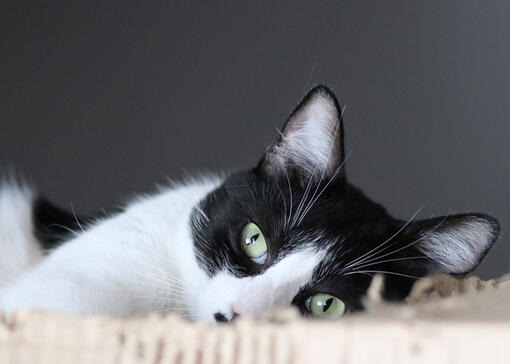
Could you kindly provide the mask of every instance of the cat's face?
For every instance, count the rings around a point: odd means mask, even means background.
[[[274,306],[296,305],[305,314],[330,318],[340,317],[345,313],[362,309],[362,300],[374,274],[379,272],[386,275],[385,298],[398,300],[404,298],[415,279],[432,272],[463,274],[473,270],[497,238],[499,226],[493,218],[480,214],[464,214],[419,221],[393,219],[384,208],[368,199],[363,193],[346,181],[341,109],[332,92],[324,87],[317,87],[310,92],[290,116],[278,140],[268,149],[256,168],[231,175],[196,207],[191,220],[195,257],[209,278],[207,286],[197,294],[198,299],[193,316],[208,321],[228,321],[237,315],[257,315]]]

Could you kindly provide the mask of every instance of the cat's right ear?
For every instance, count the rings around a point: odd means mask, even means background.
[[[270,146],[259,163],[258,168],[271,175],[291,174],[306,178],[331,178],[344,176],[344,154],[342,110],[333,92],[325,86],[317,86],[310,91],[291,114],[284,126],[278,140]]]

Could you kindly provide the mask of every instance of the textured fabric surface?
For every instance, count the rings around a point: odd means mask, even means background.
[[[382,284],[382,280],[375,280],[368,305],[368,312],[335,321],[308,320],[301,318],[293,310],[275,311],[260,320],[241,319],[232,324],[214,325],[188,322],[174,316],[154,316],[126,319],[92,316],[72,316],[31,311],[20,312],[10,317],[2,317],[0,324],[0,364],[35,363],[53,364],[68,363],[174,363],[189,364],[224,363],[240,364],[346,363],[446,363],[510,363],[510,282],[505,279],[485,282],[472,278],[463,282],[443,275],[419,281],[409,299],[409,304],[387,304],[377,299],[377,292]]]

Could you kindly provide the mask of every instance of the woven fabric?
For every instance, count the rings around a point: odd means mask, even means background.
[[[292,310],[274,312],[259,320],[241,319],[232,324],[212,325],[189,322],[174,316],[153,316],[125,319],[94,316],[72,316],[32,311],[19,312],[10,317],[2,317],[0,323],[0,364],[24,364],[157,363],[194,364],[221,363],[230,364],[373,363],[463,363],[510,363],[510,282],[503,280],[484,282],[478,280],[460,281],[444,277],[421,281],[411,296],[415,303],[394,305],[372,299],[368,304],[368,312],[335,321],[308,320],[300,317]]]

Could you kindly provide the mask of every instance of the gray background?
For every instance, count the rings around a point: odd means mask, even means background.
[[[510,221],[508,205],[510,113],[510,1],[402,1],[270,2],[168,2],[156,5],[145,2],[114,2],[95,1],[32,5],[1,1],[0,10],[0,132],[0,165],[12,166],[34,180],[45,194],[68,208],[72,203],[78,212],[88,212],[119,202],[137,192],[151,191],[155,182],[182,175],[184,170],[243,168],[254,164],[305,90],[321,81],[333,87],[341,103],[346,104],[346,128],[348,148],[355,147],[348,164],[349,178],[398,217],[409,218],[422,203],[426,203],[421,218],[458,211],[484,211],[500,218],[504,229],[502,238],[477,272],[486,278],[509,270],[510,247],[504,226]]]

